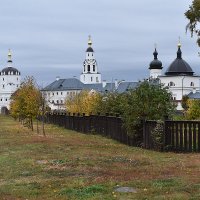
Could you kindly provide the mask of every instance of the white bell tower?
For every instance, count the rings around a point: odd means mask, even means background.
[[[12,64],[12,55],[10,49],[8,53],[8,57],[7,66],[1,71],[0,72],[0,113],[2,112],[2,108],[6,108],[9,109],[10,107],[10,98],[13,93],[20,87],[21,79],[21,75],[18,69],[14,68]]]
[[[84,62],[83,63],[83,70],[81,75],[80,76],[80,81],[85,84],[92,84],[101,83],[101,75],[98,71],[97,62],[94,55],[94,51],[92,47],[92,43],[91,36],[89,36],[88,43],[88,47],[86,51],[86,58]]]

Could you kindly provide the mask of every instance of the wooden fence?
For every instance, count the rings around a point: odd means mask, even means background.
[[[143,131],[142,146],[147,149],[168,151],[185,152],[200,152],[200,121],[175,121],[167,120],[163,122],[163,130],[162,145],[158,146],[155,142],[155,138],[151,135],[155,129],[157,125],[157,121],[148,120],[150,121],[144,120],[141,124],[143,127]],[[138,141],[134,141],[132,137],[128,136],[127,132],[123,126],[123,122],[121,118],[117,116],[112,116],[92,115],[88,116],[82,115],[69,115],[65,113],[48,113],[45,118],[45,122],[53,124],[58,125],[67,129],[73,130],[84,133],[95,133],[100,135],[109,137],[127,145],[134,146],[138,145]]]
[[[58,125],[67,129],[73,130],[84,133],[94,133],[114,139],[122,143],[129,145],[134,145],[134,140],[130,137],[128,136],[126,131],[124,127],[123,128],[123,123],[121,118],[117,116],[112,116],[92,115],[88,116],[82,115],[76,114],[78,115],[70,115],[63,113],[49,113],[46,115],[45,122],[57,125]]]
[[[200,152],[200,121],[176,121],[166,120],[163,125],[164,131],[163,144],[162,149],[165,150],[169,150],[179,152]],[[153,149],[155,148],[155,144],[152,137],[152,132],[158,123],[155,121],[145,121],[143,129],[144,145],[145,148],[149,149]]]

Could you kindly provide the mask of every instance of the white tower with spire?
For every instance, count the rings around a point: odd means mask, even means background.
[[[101,83],[101,75],[98,71],[97,62],[94,55],[94,51],[92,47],[92,43],[91,36],[89,36],[88,43],[88,47],[86,51],[86,58],[83,64],[83,70],[80,76],[80,81],[85,84],[94,84]]]
[[[7,66],[1,71],[0,72],[0,113],[4,112],[2,111],[6,109],[8,109],[9,111],[10,105],[10,98],[13,93],[20,87],[21,78],[21,74],[20,73],[17,69],[12,66],[12,55],[10,49],[8,53],[8,57]]]

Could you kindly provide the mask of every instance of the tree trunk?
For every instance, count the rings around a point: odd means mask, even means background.
[[[33,125],[33,121],[31,117],[30,119],[30,123],[32,131],[34,130]]]
[[[42,114],[42,126],[43,136],[45,136],[46,137],[44,125],[44,114]]]
[[[37,134],[39,134],[39,130],[38,123],[38,118],[37,120]]]

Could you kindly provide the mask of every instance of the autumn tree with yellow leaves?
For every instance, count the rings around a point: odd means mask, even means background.
[[[45,99],[43,98],[42,94],[37,86],[37,85],[33,77],[27,77],[22,83],[19,89],[13,94],[11,98],[10,111],[12,116],[17,119],[17,118],[24,124],[28,126],[33,130],[33,119],[36,119],[39,115],[44,114],[44,103]],[[37,132],[38,130],[38,125],[37,127]]]
[[[72,95],[66,99],[66,104],[65,102],[66,107],[66,111],[72,113],[78,113],[83,114],[84,112],[87,116],[88,115],[91,113],[95,113],[97,109],[98,104],[99,106],[99,101],[101,101],[101,97],[99,93],[94,92],[85,90],[84,90],[79,93],[75,95]]]

